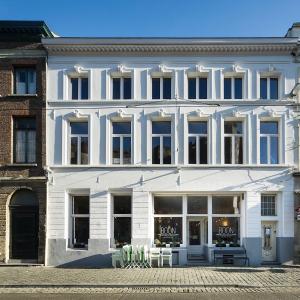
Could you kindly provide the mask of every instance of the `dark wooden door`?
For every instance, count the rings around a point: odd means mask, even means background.
[[[38,259],[38,209],[34,207],[27,207],[21,206],[19,207],[12,207],[11,210],[11,259]]]

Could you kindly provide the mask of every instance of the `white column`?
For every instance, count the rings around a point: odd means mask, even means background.
[[[208,198],[208,246],[211,246],[212,244],[212,195],[209,195]]]
[[[183,246],[186,247],[187,245],[187,216],[186,218],[187,212],[187,196],[183,196],[183,213],[182,217],[183,215],[182,226],[183,224],[182,228],[183,232],[182,231],[183,242]]]

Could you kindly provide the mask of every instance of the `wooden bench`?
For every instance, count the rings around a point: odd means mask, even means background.
[[[246,249],[242,248],[240,249],[214,249],[214,263],[215,265],[218,260],[222,260],[222,263],[225,265],[230,265],[234,264],[234,261],[237,260],[244,260],[246,266],[246,262],[249,267],[249,258],[248,258],[246,253]]]

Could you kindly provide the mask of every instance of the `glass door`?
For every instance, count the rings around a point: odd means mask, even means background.
[[[190,222],[189,220],[189,245],[192,246],[201,245],[201,223],[199,219],[199,221],[195,221],[191,220]]]

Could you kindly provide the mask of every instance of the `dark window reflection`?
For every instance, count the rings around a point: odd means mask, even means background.
[[[267,78],[261,78],[260,81],[260,98],[263,99],[267,99]]]
[[[231,83],[231,78],[224,78],[224,99],[230,99],[232,98]]]
[[[171,137],[163,137],[163,163],[166,164],[171,164]]]
[[[278,99],[278,78],[270,78],[270,99]]]
[[[154,213],[157,214],[182,214],[182,197],[174,197],[168,196],[164,197],[160,197],[156,196],[158,197],[154,197]]]
[[[160,78],[152,78],[152,99],[160,99]]]
[[[131,214],[131,196],[115,196],[113,197],[114,201],[114,214]]]
[[[240,218],[236,217],[213,217],[212,220],[212,231],[213,237],[212,235],[213,243],[216,244],[220,244],[224,246],[226,245],[224,244],[230,244],[234,246],[240,246]]]
[[[163,78],[163,99],[171,99],[171,78]]]
[[[188,81],[188,98],[191,99],[196,99],[196,78],[189,78]]]
[[[131,217],[114,217],[114,240],[116,248],[122,248],[124,245],[131,244]]]
[[[234,82],[235,94],[235,99],[242,99],[243,91],[243,83],[242,85],[243,81],[242,78],[234,78]]]
[[[171,134],[171,122],[169,121],[154,121],[156,122],[152,122],[152,134]]]
[[[88,99],[88,78],[81,78],[81,99]]]
[[[188,206],[187,208],[188,214],[207,214],[207,197],[205,196],[189,196],[188,199]]]
[[[119,78],[113,78],[113,99],[120,99],[121,95],[120,88],[121,90],[121,79]]]
[[[77,100],[78,98],[78,78],[71,78],[71,84],[72,98],[73,100]]]
[[[207,99],[207,78],[199,78],[199,99]]]
[[[131,78],[125,78],[123,79],[124,85],[124,99],[129,99],[133,98],[131,96]]]
[[[152,164],[160,164],[160,137],[153,137],[152,140]]]
[[[197,163],[196,158],[196,137],[189,137],[189,164],[195,164]]]

